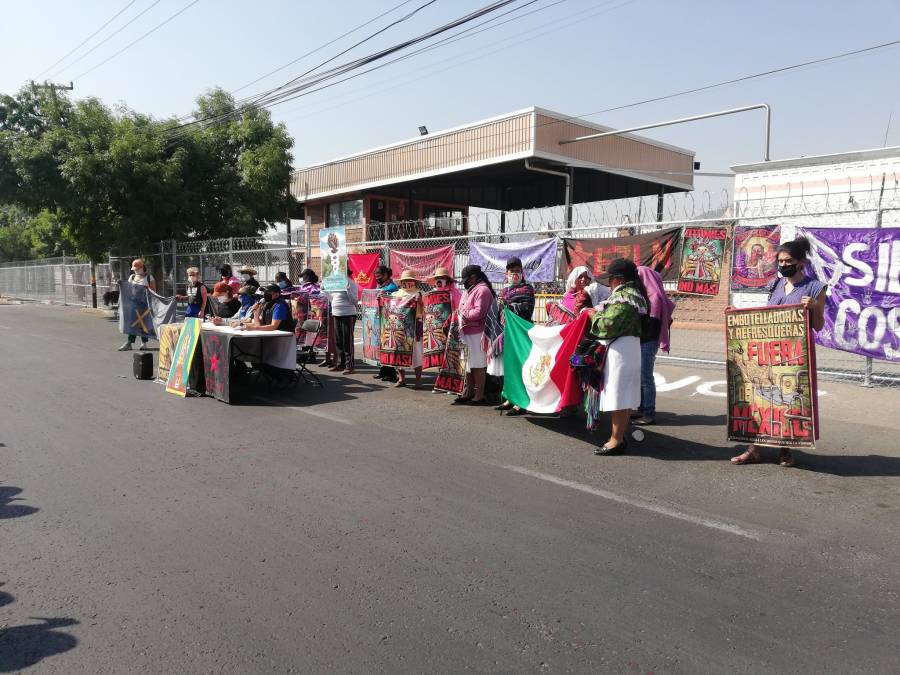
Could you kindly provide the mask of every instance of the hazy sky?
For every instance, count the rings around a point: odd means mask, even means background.
[[[583,0],[539,0],[523,12],[547,6],[543,11],[273,109],[274,119],[285,122],[294,138],[295,167],[414,136],[420,123],[433,131],[533,105],[575,115],[900,38],[900,3],[896,0],[745,1]],[[200,0],[158,31],[89,74],[82,74],[187,5],[191,0],[136,0],[118,19],[51,72],[38,75],[127,5],[128,1],[0,0],[0,91],[11,93],[33,78],[75,83],[75,97],[94,96],[160,116],[189,113],[198,94],[215,85],[232,91],[394,6],[399,0],[334,0],[327,2]],[[893,47],[870,54],[658,103],[590,117],[591,121],[619,128],[760,102],[773,105],[773,159],[881,147],[890,111],[895,113],[887,145],[900,143],[900,49]],[[724,171],[732,164],[762,160],[763,112],[651,131],[644,134],[696,151],[703,171]],[[486,4],[487,0],[439,0],[415,16],[335,62],[367,53],[423,31]],[[413,0],[390,15],[238,94],[242,96],[287,81],[425,1]],[[74,65],[66,66],[149,6],[130,26]],[[717,190],[731,180],[702,179],[701,188]]]

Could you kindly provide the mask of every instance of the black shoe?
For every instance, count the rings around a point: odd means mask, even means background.
[[[643,411],[639,410],[635,410],[631,412],[630,417],[631,419],[635,419],[644,417],[644,415]]]
[[[506,414],[507,417],[514,417],[521,416],[527,414],[527,411],[520,408],[511,408]]]
[[[624,440],[611,448],[605,445],[599,447],[594,450],[594,454],[598,456],[606,456],[622,454],[628,447],[627,439],[622,439]]]
[[[453,405],[466,405],[471,401],[473,397],[469,396],[470,397],[457,396],[452,402]]]
[[[382,374],[378,373],[372,376],[372,378],[378,380],[383,379],[383,378]]]

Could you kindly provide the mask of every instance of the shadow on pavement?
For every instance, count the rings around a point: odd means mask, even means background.
[[[15,598],[11,595],[0,590],[0,607],[4,606],[13,602]],[[0,586],[3,586],[5,584],[0,583]]]
[[[35,665],[45,658],[73,649],[77,644],[77,639],[73,636],[55,629],[79,624],[77,620],[69,618],[34,618],[38,623],[10,627],[0,630],[0,672],[5,673],[19,671]]]
[[[17,504],[11,504],[11,502],[20,500],[16,495],[22,492],[21,488],[10,486],[4,486],[0,485],[0,519],[8,519],[30,515],[40,510],[35,507]]]

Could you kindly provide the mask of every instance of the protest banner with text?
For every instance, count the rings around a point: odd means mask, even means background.
[[[713,296],[718,295],[725,252],[727,233],[726,228],[698,227],[684,227],[677,290],[681,293],[694,295]]]
[[[175,349],[173,360],[166,383],[166,391],[185,398],[194,355],[198,344],[201,331],[201,320],[197,318],[186,318]]]
[[[423,335],[422,339],[423,351],[423,368],[441,367],[445,358],[446,344],[446,332],[449,326],[451,311],[451,295],[449,290],[435,290],[423,295]]]
[[[381,296],[383,291],[369,289],[362,292],[362,314],[361,318],[362,326],[363,360],[366,364],[373,366],[379,366],[380,334],[380,316],[379,309]]]
[[[471,241],[470,246],[470,264],[479,264],[490,281],[496,283],[505,281],[506,263],[510,258],[518,257],[522,262],[525,279],[530,282],[550,282],[556,279],[557,240],[553,238],[494,244]]]
[[[348,261],[345,227],[339,226],[337,227],[324,228],[320,230],[321,281],[322,289],[327,292],[342,291],[348,287],[347,267]]]
[[[411,367],[413,359],[413,349],[416,337],[416,315],[419,299],[417,295],[407,296],[389,296],[381,295],[380,300],[380,312],[381,316],[380,331],[379,360],[384,365],[400,367]]]
[[[661,231],[638,235],[595,239],[564,239],[564,249],[567,266],[567,274],[577,266],[587,266],[596,277],[603,274],[611,261],[617,258],[625,258],[633,260],[636,264],[653,268],[667,281],[674,281],[677,277],[677,268],[674,262],[674,255],[681,238],[682,228],[670,228]]]
[[[398,277],[406,270],[411,270],[419,280],[424,280],[430,277],[439,266],[452,271],[454,267],[454,245],[445,246],[416,249],[391,249],[389,253],[390,265],[394,277]]]
[[[809,328],[808,313],[798,305],[743,309],[730,309],[726,311],[727,410],[728,440],[780,447],[813,448],[818,434],[817,397],[814,351]]]

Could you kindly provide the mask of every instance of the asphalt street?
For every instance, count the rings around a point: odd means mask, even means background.
[[[257,392],[233,407],[209,398],[181,400],[156,383],[132,379],[132,355],[115,352],[121,337],[111,321],[67,307],[0,306],[0,672],[70,673],[513,672],[658,673],[895,673],[900,671],[900,446],[900,391],[822,382],[820,448],[797,454],[798,468],[729,465],[735,447],[725,441],[722,372],[662,366],[659,423],[623,457],[594,457],[596,442],[576,420],[501,417],[490,409],[450,406],[450,396],[386,387],[364,369],[350,377],[326,377],[324,390],[300,386],[293,394]]]

